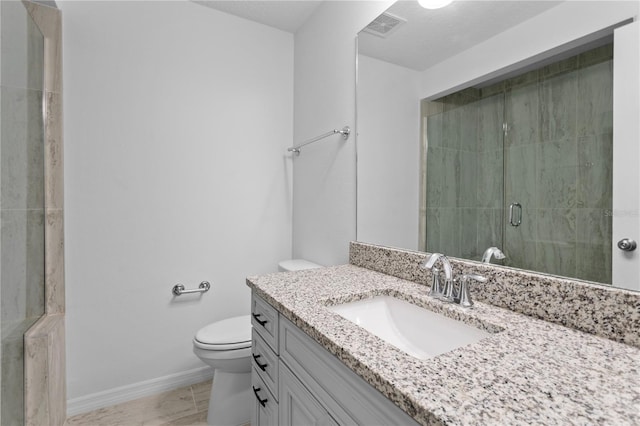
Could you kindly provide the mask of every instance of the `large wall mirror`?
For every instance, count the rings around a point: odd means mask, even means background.
[[[431,252],[477,261],[486,261],[487,248],[496,247],[501,251],[489,261],[501,265],[636,290],[640,290],[640,249],[630,250],[640,238],[640,174],[636,171],[640,160],[638,62],[639,43],[636,2],[584,1],[457,1],[439,10],[424,9],[415,1],[398,1],[359,33],[357,67],[358,241]]]

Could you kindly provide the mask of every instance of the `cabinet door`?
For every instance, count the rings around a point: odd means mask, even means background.
[[[283,363],[280,369],[279,421],[281,426],[317,425],[318,426],[339,426],[334,420],[297,378],[296,378]]]

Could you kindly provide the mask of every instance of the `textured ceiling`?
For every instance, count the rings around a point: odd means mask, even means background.
[[[260,0],[228,0],[224,1],[216,0],[193,0],[195,3],[250,20],[283,30],[289,32],[294,33],[305,23],[322,1],[308,0],[288,0],[282,1]]]
[[[563,2],[559,1],[502,1],[465,1],[457,0],[445,8],[433,10],[424,9],[414,0],[401,0],[390,7],[387,11],[408,21],[385,38],[361,32],[358,38],[359,53],[419,71],[424,70],[543,12]],[[553,29],[540,29],[546,31]]]

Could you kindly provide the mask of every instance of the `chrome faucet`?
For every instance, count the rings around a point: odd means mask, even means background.
[[[506,257],[502,251],[499,248],[495,247],[490,247],[484,251],[482,258],[482,262],[485,263],[491,263],[491,258],[493,257],[496,259],[503,259]]]
[[[454,297],[453,292],[454,291],[453,284],[453,274],[451,265],[448,259],[444,254],[438,253],[433,253],[429,258],[423,261],[420,265],[422,267],[430,270],[435,269],[433,272],[434,278],[431,290],[429,294],[434,297],[443,299],[449,301],[453,301]],[[433,266],[439,259],[442,264],[445,279],[444,288],[440,289],[439,286],[439,270]]]
[[[459,289],[456,289],[455,284],[458,280],[454,280],[452,268],[449,259],[443,254],[434,252],[431,256],[420,263],[420,267],[431,270],[433,278],[432,286],[429,292],[429,296],[451,303],[457,303],[466,308],[473,306],[469,288],[469,281],[486,282],[488,278],[475,274],[463,274],[460,280]],[[440,270],[434,267],[439,260],[442,265],[444,276],[444,287],[440,287]],[[488,249],[487,252],[490,252],[489,256],[494,255],[499,258],[495,251]],[[501,254],[503,254],[498,248],[492,247],[494,249]]]

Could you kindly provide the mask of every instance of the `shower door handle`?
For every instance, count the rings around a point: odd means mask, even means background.
[[[515,227],[519,226],[522,222],[522,208],[521,204],[516,202],[517,203],[512,203],[509,208],[509,222],[511,226]],[[514,214],[514,210],[517,210],[517,215]]]

